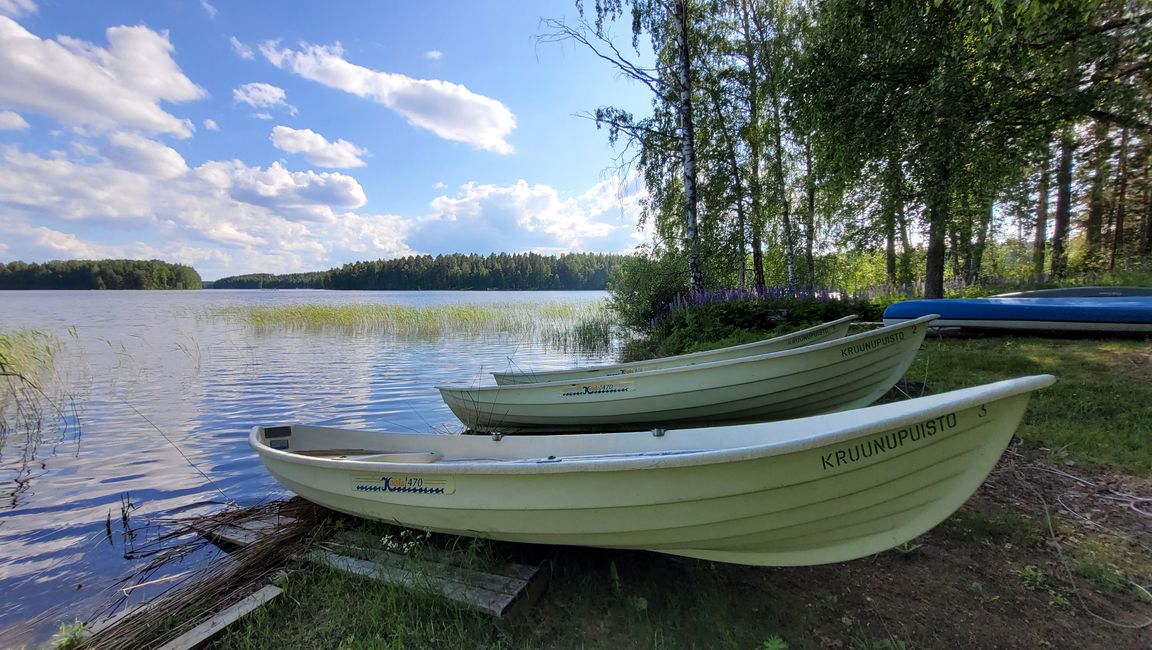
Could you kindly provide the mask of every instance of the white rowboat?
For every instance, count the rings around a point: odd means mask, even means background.
[[[855,410],[781,422],[687,430],[586,435],[510,436],[380,433],[298,425],[254,428],[248,440],[273,476],[290,491],[321,505],[354,515],[425,530],[517,542],[642,549],[711,560],[756,565],[810,565],[860,558],[905,543],[940,523],[966,501],[991,471],[1019,424],[1031,392],[1055,381],[1050,375],[1039,375]]]
[[[521,433],[623,431],[654,427],[676,428],[779,420],[864,406],[878,399],[902,377],[919,349],[934,314],[899,324],[792,350],[579,382],[562,381],[504,386],[437,385],[446,404],[469,429],[482,432]]]
[[[584,382],[601,378],[628,375],[635,373],[745,357],[782,351],[845,337],[850,325],[858,316],[852,315],[843,318],[785,335],[756,342],[687,354],[619,364],[546,371],[513,371],[492,373],[497,385],[509,385],[557,381]]]

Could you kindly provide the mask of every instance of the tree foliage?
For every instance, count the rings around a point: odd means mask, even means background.
[[[110,259],[106,260],[66,260],[41,263],[28,263],[16,261],[5,264],[0,262],[0,290],[51,290],[74,289],[84,290],[165,289],[201,289],[202,283],[200,275],[191,267],[157,260],[139,260]]]

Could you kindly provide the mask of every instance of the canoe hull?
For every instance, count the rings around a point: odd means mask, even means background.
[[[900,325],[789,351],[655,371],[585,383],[553,382],[523,385],[487,387],[438,386],[446,404],[468,429],[481,432],[521,433],[626,431],[650,427],[676,428],[779,420],[869,405],[890,389],[904,374],[923,341],[931,316]]]
[[[497,385],[529,384],[556,381],[585,382],[614,377],[621,377],[635,373],[666,369],[772,353],[843,338],[847,335],[850,324],[857,318],[853,315],[786,335],[758,342],[682,355],[627,363],[560,370],[535,372],[492,372]]]
[[[1052,380],[1031,378],[1032,383],[952,402],[936,399],[930,409],[908,414],[891,404],[834,416],[838,422],[872,422],[848,436],[833,437],[825,444],[766,445],[716,454],[675,451],[680,446],[709,439],[709,429],[668,432],[662,439],[646,434],[606,434],[654,455],[586,463],[563,458],[522,463],[400,465],[356,463],[302,464],[290,454],[269,453],[254,430],[253,443],[271,473],[287,488],[316,503],[351,514],[433,531],[517,542],[641,549],[712,560],[758,565],[805,565],[841,561],[870,555],[913,539],[949,516],[983,481],[1010,440],[1025,410],[1029,391]],[[715,438],[738,434],[755,441],[758,426],[767,440],[821,427],[821,417],[788,422],[716,428]],[[448,445],[472,437],[473,453],[495,455],[490,449],[521,438],[498,441],[480,437],[406,436],[410,446]],[[532,436],[552,440],[579,436]],[[697,462],[676,464],[691,455]],[[667,447],[665,455],[651,451]]]
[[[939,314],[940,318],[933,323],[932,327],[955,327],[1025,331],[1053,331],[1135,333],[1152,332],[1152,296],[1121,296],[1117,297],[1000,297],[969,299],[940,299],[907,301],[890,305],[884,313],[884,324],[896,324],[929,313]]]

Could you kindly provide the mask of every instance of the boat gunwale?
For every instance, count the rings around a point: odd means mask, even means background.
[[[849,336],[792,349],[732,359],[728,359],[669,368],[661,368],[633,374],[605,377],[592,377],[590,381],[602,382],[623,381],[645,381],[649,378],[684,372],[693,372],[743,364],[761,363],[768,360],[816,352],[874,337],[880,332],[891,332],[901,329],[929,323],[941,316],[935,314],[927,314],[916,318]],[[533,391],[564,386],[583,386],[590,382],[575,381],[568,379],[532,383],[497,385],[478,385],[462,383],[450,383],[438,384],[434,387],[442,393],[464,394],[472,392]]]
[[[749,349],[772,342],[781,342],[787,339],[802,337],[824,329],[831,329],[858,319],[859,315],[853,314],[838,319],[779,336],[748,343],[679,355],[675,355],[637,361],[583,367],[554,369],[531,372],[515,371],[489,373],[496,377],[529,377],[563,373],[588,373],[607,372],[618,369],[642,368],[646,365],[653,364],[685,361],[685,365],[691,364],[695,367],[704,364],[698,363],[690,363],[692,359],[701,358],[718,353]],[[628,377],[627,373],[620,375],[606,375],[603,377]],[[526,384],[552,383],[548,381],[533,381]],[[516,386],[522,383],[502,384],[502,386]],[[845,336],[832,340],[841,341],[849,337]],[[562,379],[554,382],[567,382],[572,380]],[[659,369],[644,372],[654,372]],[[779,350],[784,352],[789,350]]]
[[[252,427],[248,443],[261,456],[294,465],[303,465],[336,470],[378,470],[424,474],[493,475],[541,474],[664,469],[766,459],[787,454],[833,446],[979,406],[1027,394],[1050,385],[1056,380],[1052,375],[1041,374],[1000,381],[926,397],[872,406],[836,414],[854,413],[863,421],[813,435],[761,444],[691,451],[684,453],[602,459],[585,461],[577,459],[566,461],[563,455],[554,461],[542,462],[540,458],[532,458],[477,462],[456,462],[417,464],[325,459],[303,456],[294,452],[274,449],[260,440],[261,426]],[[509,436],[503,440],[545,439],[559,444],[565,436],[614,436],[622,438],[653,435],[650,430],[623,433],[583,434],[555,434],[535,436]],[[826,414],[792,420],[731,426],[805,429],[806,424],[817,424]],[[686,443],[707,434],[707,428],[668,430],[664,437],[684,438]],[[900,411],[898,406],[924,400],[927,406],[909,411]],[[868,421],[868,411],[878,411],[887,417]],[[390,434],[398,436],[437,436],[441,434]]]

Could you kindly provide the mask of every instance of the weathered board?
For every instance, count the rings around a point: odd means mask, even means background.
[[[415,560],[399,554],[379,550],[371,551],[367,559],[348,556],[325,548],[312,553],[313,560],[340,571],[411,589],[421,589],[440,594],[446,598],[499,619],[511,618],[532,605],[544,591],[548,573],[543,566],[530,566],[512,563],[499,564],[482,571],[445,564],[430,560]]]
[[[165,645],[161,646],[160,650],[190,650],[216,635],[232,623],[276,597],[282,592],[280,588],[268,585],[241,600],[230,607],[217,613],[213,617]]]
[[[222,525],[208,520],[191,524],[191,528],[210,541],[226,550],[234,548],[247,546],[270,534],[295,523],[296,519],[292,517],[273,514],[241,520]]]

